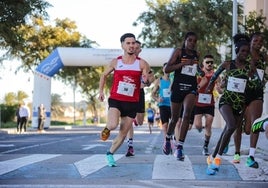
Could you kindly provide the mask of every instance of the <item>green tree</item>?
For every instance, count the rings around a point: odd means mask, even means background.
[[[61,104],[62,100],[60,95],[58,94],[56,94],[52,93],[51,96],[51,109],[52,117],[57,117],[63,114],[62,111]]]
[[[19,90],[17,93],[11,92],[7,93],[4,97],[4,101],[5,105],[9,105],[8,106],[12,105],[16,105],[22,102],[29,97],[24,91]]]
[[[17,102],[18,102],[16,98],[16,94],[14,92],[11,92],[7,93],[4,97],[4,103],[7,105],[13,105]]]
[[[51,96],[51,105],[52,105],[56,106],[61,104],[62,100],[60,95],[58,94],[52,93]]]
[[[50,7],[51,5],[47,2],[43,0],[1,0],[0,3],[0,45],[1,49],[5,49],[8,50],[6,55],[2,57],[2,59],[8,57],[12,54],[16,54],[15,51],[17,51],[17,46],[20,45],[20,41],[17,40],[17,34],[15,28],[18,26],[27,22],[29,16],[42,16],[47,18],[48,16],[46,11],[46,8]]]
[[[66,18],[62,20],[58,19],[55,20],[55,26],[50,25],[45,23],[45,21],[41,17],[35,18],[37,17],[32,17],[31,22],[27,23],[16,28],[18,40],[20,41],[20,45],[16,55],[18,57],[23,61],[22,68],[28,72],[29,70],[34,71],[37,65],[49,55],[56,47],[60,46],[69,47],[69,46],[76,47],[80,47],[81,42],[85,47],[85,43],[88,42],[87,47],[90,47],[93,42],[86,38],[77,31],[77,27],[74,21],[72,21]]]
[[[17,32],[22,44],[20,51],[17,55],[23,60],[23,64],[21,68],[25,71],[34,71],[37,65],[51,53],[53,49],[59,46],[63,46],[80,47],[91,48],[93,44],[97,45],[97,43],[88,39],[77,31],[77,27],[75,23],[67,18],[62,20],[58,19],[55,20],[55,26],[46,25],[42,18],[32,18],[32,22],[28,24],[22,25],[19,27],[17,27]],[[91,67],[93,66],[83,67],[75,66],[73,67],[65,67],[54,77],[57,79],[68,85],[75,87],[77,91],[81,91],[85,95],[89,102],[93,107],[93,109],[96,109],[95,104],[96,101],[95,98],[98,87],[99,76],[103,70],[103,67]],[[56,107],[54,110],[56,111]]]
[[[221,57],[218,50],[220,46],[231,40],[232,34],[232,10],[233,0],[228,0],[224,1],[220,0],[213,0],[215,1],[207,0],[176,1],[170,0],[146,0],[149,10],[141,14],[133,24],[135,26],[141,24],[145,25],[144,26],[141,33],[138,37],[144,41],[144,46],[149,47],[181,47],[186,32],[193,31],[197,33],[198,37],[198,51],[200,51],[201,57],[209,52],[214,55],[216,59],[220,62]],[[240,5],[238,15],[242,18],[242,10]]]
[[[91,67],[93,66],[89,66],[87,67],[76,67],[75,69],[72,67],[64,67],[62,71],[60,71],[58,75],[60,80],[67,84],[72,85],[70,86],[75,87],[75,91],[78,92],[82,93],[83,96],[86,100],[88,104],[91,111],[97,116],[98,112],[97,107],[98,102],[97,98],[99,85],[99,77],[105,68],[103,66]],[[110,88],[112,80],[110,76],[107,81],[107,87],[105,88]],[[108,89],[106,89],[106,94],[108,91]]]
[[[266,17],[264,17],[263,12],[263,10],[262,9],[259,13],[255,12],[257,11],[249,12],[249,15],[245,17],[245,23],[243,26],[243,28],[245,31],[249,36],[255,32],[262,32],[264,37],[264,50],[267,51],[268,49],[268,27],[266,24],[265,26]]]
[[[28,94],[23,91],[19,90],[17,93],[17,101],[18,103],[23,101],[23,100],[28,98],[29,97]]]

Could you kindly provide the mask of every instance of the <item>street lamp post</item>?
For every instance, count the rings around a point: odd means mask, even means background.
[[[2,117],[1,119],[2,115],[1,117],[2,110],[1,108],[2,102],[2,100],[0,100],[0,130],[2,126],[1,127]],[[0,81],[2,78],[3,77],[0,77]]]
[[[232,26],[232,31],[233,37],[237,32],[237,0],[233,0],[233,18],[232,23],[233,21]],[[236,53],[235,55],[235,50],[233,42],[232,45],[232,59],[235,59]]]
[[[87,105],[86,101],[81,101],[80,103],[82,107],[83,111],[83,124],[85,127],[86,123],[86,117]]]
[[[74,108],[73,117],[73,121],[75,126],[76,117],[75,110],[76,112],[75,103],[76,105],[75,98],[76,84],[76,77],[74,76],[73,92],[73,110]]]
[[[1,128],[1,120],[2,122],[1,115],[1,103],[0,106],[0,130]]]

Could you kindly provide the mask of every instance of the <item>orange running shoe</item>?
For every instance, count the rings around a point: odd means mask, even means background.
[[[215,157],[212,164],[211,163],[211,168],[217,171],[219,171],[219,169],[221,162],[221,158]]]
[[[212,155],[209,155],[207,158],[207,163],[208,165],[212,164],[213,159]]]
[[[106,127],[102,130],[100,137],[102,141],[105,141],[109,138],[110,134],[110,130]]]

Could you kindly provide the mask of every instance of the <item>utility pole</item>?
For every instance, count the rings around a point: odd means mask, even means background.
[[[233,17],[232,30],[232,35],[233,37],[236,33],[237,35],[237,27],[238,29],[237,22],[237,11],[238,13],[237,8],[237,0],[233,0],[233,15],[232,19]],[[236,59],[234,58],[236,57],[234,44],[232,41],[232,59]]]
[[[75,99],[76,85],[76,77],[74,74],[73,92],[73,107],[74,111],[73,114],[74,112],[73,117],[73,123],[75,126],[76,122],[75,124],[76,120],[76,113],[75,115],[76,111],[76,106],[75,108],[76,104]]]

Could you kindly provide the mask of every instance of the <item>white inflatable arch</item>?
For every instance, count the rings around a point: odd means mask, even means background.
[[[34,76],[33,104],[32,127],[37,128],[38,124],[38,106],[42,103],[45,107],[47,116],[44,127],[47,128],[50,126],[51,118],[51,77],[59,72],[59,70],[65,66],[101,66],[106,65],[114,58],[122,54],[122,49],[104,49],[82,48],[73,48],[59,47],[54,50],[46,59],[42,61],[35,71]],[[152,66],[161,66],[170,58],[173,48],[150,48],[146,49],[143,49],[140,56],[148,62]]]

